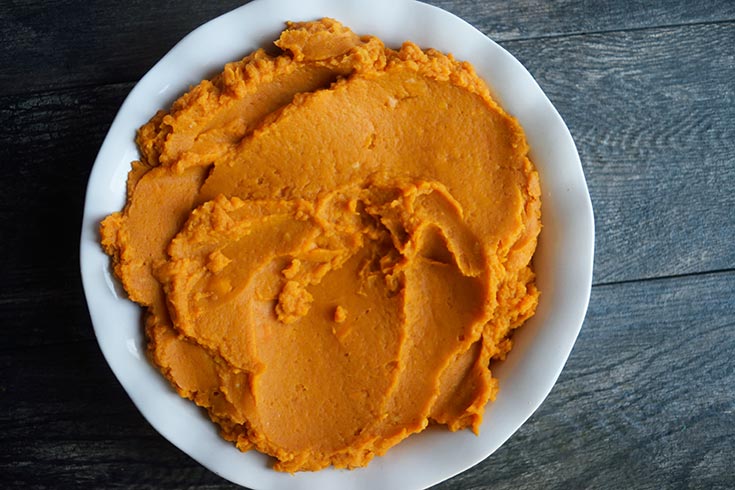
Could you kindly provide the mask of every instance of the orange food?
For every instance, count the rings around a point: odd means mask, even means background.
[[[102,244],[131,299],[145,306],[149,356],[180,394],[205,408],[224,436],[243,450],[254,448],[277,458],[276,470],[290,471],[362,466],[431,422],[478,431],[485,406],[499,389],[488,368],[491,359],[503,359],[511,347],[510,332],[534,314],[538,297],[530,264],[540,227],[540,188],[521,126],[495,103],[469,64],[407,42],[396,52],[374,37],[359,37],[332,19],[315,22],[289,24],[276,44],[283,52],[275,57],[260,50],[227,67],[211,81],[205,80],[140,129],[137,140],[141,155],[129,175],[127,205],[101,223]]]

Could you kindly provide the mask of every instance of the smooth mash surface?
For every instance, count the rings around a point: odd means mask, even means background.
[[[127,207],[105,219],[101,226],[102,243],[131,299],[147,307],[146,326],[151,358],[180,394],[206,408],[225,436],[243,450],[253,447],[277,458],[276,469],[286,471],[362,466],[431,422],[478,431],[485,406],[498,390],[487,363],[504,357],[511,347],[510,332],[534,313],[538,298],[530,265],[540,227],[539,184],[521,127],[496,104],[469,64],[407,42],[399,51],[388,50],[377,37],[359,37],[335,21],[326,20],[289,25],[276,43],[284,52],[276,57],[259,51],[229,66],[211,81],[204,81],[140,129],[137,141],[142,156],[129,174]]]

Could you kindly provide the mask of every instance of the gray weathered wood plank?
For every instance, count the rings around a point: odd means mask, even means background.
[[[205,22],[247,2],[240,0],[225,0],[217,2],[183,2],[169,1],[155,2],[140,0],[125,2],[110,2],[102,1],[80,2],[67,0],[51,5],[44,1],[4,2],[0,5],[0,64],[0,94],[25,93],[32,91],[80,85],[89,85],[137,80],[159,59],[190,31]]]
[[[735,268],[735,185],[735,23],[722,24],[636,31],[503,43],[530,69],[568,124],[579,149],[596,215],[596,238],[595,283]]]
[[[0,94],[20,93],[65,87],[137,80],[180,39],[197,26],[248,1],[241,0],[222,0],[215,2],[132,1],[128,2],[76,2],[67,0],[53,5],[41,1],[3,2],[0,8]],[[649,2],[623,2],[568,0],[557,2],[540,2],[533,0],[509,2],[462,0],[434,0],[429,2],[456,13],[496,40],[553,36],[570,33],[589,32],[731,20],[735,19],[735,3],[728,0],[710,0],[699,2],[676,0]]]
[[[0,464],[3,488],[34,489],[95,488],[203,488],[236,488],[192,461],[157,434],[136,410],[106,365],[95,341],[0,350],[0,367],[3,377],[0,381],[0,423],[3,428],[0,437],[3,448]],[[90,330],[88,320],[80,318],[76,324],[71,317],[61,317],[59,323],[67,329]]]
[[[25,97],[0,97],[0,158],[2,175],[0,191],[0,220],[2,224],[2,238],[0,242],[0,270],[2,274],[2,287],[0,291],[0,324],[9,334],[3,338],[2,347],[8,349],[91,339],[93,334],[89,329],[78,329],[79,325],[88,323],[80,282],[78,258],[80,228],[86,182],[98,149],[118,107],[132,85],[111,85],[98,88],[55,92]],[[58,320],[55,325],[49,325],[48,318]]]
[[[549,1],[522,0],[511,2],[462,0],[436,0],[428,2],[445,9],[465,19],[493,39],[499,41],[589,33],[726,21],[735,19],[735,3],[724,1],[689,2],[685,1],[629,1],[589,0],[585,1],[571,0]]]
[[[440,485],[438,489],[634,488],[733,488],[735,482],[731,466],[735,421],[735,365],[731,360],[735,345],[735,326],[732,315],[735,272],[594,287],[587,319],[572,355],[555,388],[539,410],[498,452],[472,469]],[[0,462],[0,471],[13,488],[237,489],[195,463],[154,432],[143,420],[104,364],[95,342],[87,342],[0,351],[0,407],[0,444],[4,448]],[[69,329],[91,329],[81,318],[61,318]]]

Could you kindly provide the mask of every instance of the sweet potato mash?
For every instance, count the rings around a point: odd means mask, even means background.
[[[130,298],[145,307],[149,356],[179,393],[205,408],[224,436],[243,450],[254,448],[276,458],[275,469],[288,472],[335,467],[357,468],[430,423],[478,431],[485,407],[499,389],[488,368],[491,359],[503,359],[511,347],[510,333],[534,313],[539,298],[530,264],[540,227],[540,185],[521,126],[495,103],[471,66],[434,50],[423,50],[408,41],[398,50],[387,49],[377,37],[358,36],[332,19],[289,24],[276,42],[280,55],[257,51],[195,87],[141,128],[136,138],[142,159],[131,164],[126,208],[101,222],[102,244]]]

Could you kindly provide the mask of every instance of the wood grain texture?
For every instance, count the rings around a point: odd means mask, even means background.
[[[192,30],[205,22],[247,2],[240,0],[221,0],[217,2],[183,2],[164,0],[156,2],[137,0],[124,2],[63,0],[52,4],[41,1],[11,1],[0,4],[0,66],[0,94],[20,93],[81,85],[94,85],[137,80],[183,37]]]
[[[131,85],[112,85],[103,87],[44,93],[23,97],[0,97],[0,159],[3,175],[0,196],[0,215],[2,222],[2,239],[0,243],[0,268],[3,278],[0,294],[0,324],[12,334],[3,339],[3,348],[10,349],[32,345],[49,344],[92,339],[94,334],[86,328],[79,328],[80,324],[88,325],[79,276],[78,252],[84,194],[87,179],[99,147],[118,107],[129,90]]]
[[[0,442],[3,448],[0,458],[0,473],[3,488],[56,489],[79,488],[88,489],[117,488],[121,489],[236,488],[194,462],[157,434],[136,410],[105,364],[96,342],[90,341],[0,351],[0,365],[5,373],[14,364],[10,377],[3,376],[1,383],[2,401]],[[91,329],[87,319],[79,318],[76,329]]]
[[[0,6],[0,94],[20,93],[73,86],[133,81],[138,79],[179,40],[202,23],[248,2],[244,0],[220,0],[216,2],[181,2],[166,0],[155,2],[139,0],[124,2],[63,0],[52,4],[36,1],[5,1]],[[438,0],[430,2],[459,15],[494,39],[503,40],[687,23],[712,22],[735,19],[735,3],[729,0],[712,0],[693,2],[685,0],[617,2],[603,0],[544,2],[533,0],[506,2],[463,0]]]
[[[596,253],[594,282],[601,283],[735,268],[735,192],[735,82],[735,23],[634,31],[504,43],[505,47],[528,67],[566,121],[577,144],[591,194],[596,220]]]
[[[552,37],[588,33],[717,22],[735,20],[735,3],[727,0],[714,0],[695,2],[681,0],[667,1],[647,1],[643,0],[625,1],[593,0],[584,1],[570,0],[548,1],[524,0],[509,2],[462,0],[437,0],[429,2],[462,17],[496,41]]]

